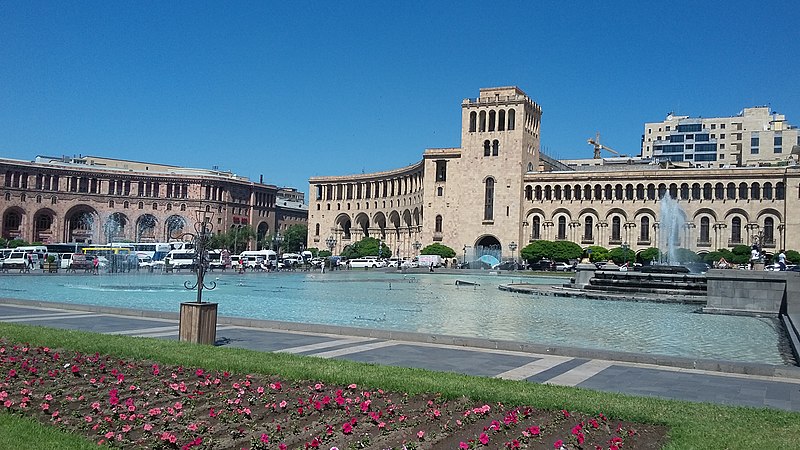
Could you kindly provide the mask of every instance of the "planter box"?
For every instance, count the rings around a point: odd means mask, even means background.
[[[214,345],[216,338],[217,312],[218,303],[209,303],[185,302],[180,304],[179,341],[210,345]]]
[[[45,272],[52,273],[56,273],[58,272],[59,264],[58,262],[51,262],[53,263],[48,262],[44,262],[43,265],[43,271]]]

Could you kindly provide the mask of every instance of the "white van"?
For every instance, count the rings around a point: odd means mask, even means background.
[[[247,251],[240,252],[240,258],[244,260],[245,268],[250,269],[255,269],[263,264],[272,267],[277,267],[277,253],[271,250],[261,249],[263,250]]]
[[[360,258],[352,259],[348,260],[348,263],[351,268],[376,268],[385,267],[385,262],[374,257],[372,258]]]
[[[189,269],[193,267],[195,262],[195,250],[171,250],[165,258],[165,263],[168,261],[171,266],[176,269]]]

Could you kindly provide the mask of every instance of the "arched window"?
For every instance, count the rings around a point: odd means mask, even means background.
[[[695,182],[692,186],[691,191],[691,196],[693,200],[699,200],[701,197],[701,191],[700,184]]]
[[[770,182],[766,182],[763,187],[763,198],[767,200],[771,200],[773,197],[773,192],[772,185]]]
[[[574,190],[574,194],[575,200],[581,200],[582,194],[582,190],[580,186],[581,185],[575,185]]]
[[[556,185],[553,189],[554,199],[557,200],[561,200],[562,196],[562,189],[560,185]]]
[[[492,156],[498,156],[499,154],[499,142],[498,140],[494,140],[492,143]]]
[[[631,184],[627,184],[625,188],[625,196],[627,200],[633,200],[634,196],[634,192],[633,185]]]
[[[533,198],[533,190],[531,186],[529,185],[528,184],[525,188],[525,196],[526,200],[531,201]]]
[[[731,244],[742,244],[741,235],[741,219],[738,217],[733,217],[731,225]]]
[[[658,187],[658,197],[659,199],[663,198],[667,195],[668,191],[667,192],[667,187],[665,184],[661,183]]]
[[[443,196],[443,187],[439,186],[438,188],[437,186],[437,196]]]
[[[739,199],[744,200],[748,199],[748,187],[746,183],[743,182],[739,184]]]
[[[491,131],[495,131],[496,115],[495,111],[493,110],[489,112],[489,122],[488,127],[489,125],[488,131],[493,132]]]
[[[612,187],[610,184],[606,184],[604,188],[604,199],[607,200],[611,200],[612,198]]]
[[[705,183],[703,187],[703,199],[706,200],[711,200],[712,198],[712,185],[709,183]]]
[[[751,183],[750,192],[751,199],[755,200],[759,200],[761,196],[760,193],[760,184],[756,182],[752,184]]]
[[[766,217],[764,221],[763,238],[763,244],[770,244],[770,245],[774,244],[774,219],[771,217]]]
[[[650,239],[650,222],[649,217],[646,216],[641,218],[640,223],[640,237],[639,239],[641,243],[649,243]]]
[[[542,187],[539,185],[537,185],[535,189],[535,198],[537,201],[541,201],[543,197],[542,192]]]
[[[551,186],[547,185],[544,189],[544,199],[548,201],[552,200],[552,190]]]
[[[499,110],[498,115],[497,131],[504,131],[505,129],[505,120],[506,122],[505,110]]]
[[[614,216],[612,219],[612,234],[611,239],[614,241],[620,241],[621,239],[621,220],[619,216]]]
[[[591,186],[589,185],[585,185],[584,188],[584,193],[583,198],[586,200],[591,200],[592,196]]]
[[[636,188],[636,199],[639,200],[644,200],[645,198],[645,190],[643,185],[642,184],[638,184]]]
[[[678,189],[676,184],[672,183],[669,187],[669,194],[671,198],[676,199],[678,198]]]
[[[615,187],[615,193],[614,198],[617,200],[622,200],[623,198],[623,188],[621,184],[617,184]]]
[[[735,200],[736,198],[736,187],[734,183],[729,183],[727,184],[726,193],[727,199],[731,200]]]
[[[540,217],[536,216],[535,216],[532,221],[531,239],[534,240],[539,240],[541,235],[541,221]]]
[[[560,216],[558,220],[558,222],[557,239],[562,240],[566,239],[566,219],[564,216]]]
[[[319,236],[320,232],[320,225],[318,222],[315,226],[315,235],[318,236]]]
[[[655,200],[656,198],[656,194],[655,185],[651,184],[648,184],[647,189],[647,199],[650,200]]]
[[[602,188],[599,184],[594,186],[594,200],[601,200],[602,198]]]
[[[700,230],[699,243],[703,243],[707,244],[710,243],[710,222],[708,217],[702,217],[700,221]]]
[[[492,178],[488,178],[485,183],[485,197],[484,220],[488,221],[493,220],[493,208],[494,186],[495,180]]]
[[[725,195],[725,189],[723,184],[721,183],[716,183],[715,188],[715,199],[719,200],[723,200]]]
[[[572,189],[570,185],[566,185],[565,187],[564,185],[564,199],[567,200],[572,200]]]
[[[443,220],[441,215],[437,215],[435,218],[435,232],[440,233],[442,232],[442,226]]]
[[[484,111],[480,111],[479,116],[479,131],[481,132],[485,132],[486,130],[486,112]]]
[[[469,126],[469,132],[474,132],[476,131],[477,121],[477,113],[474,111],[470,113]]]
[[[533,172],[533,166],[531,162],[529,162],[527,168],[527,172]]]
[[[142,202],[138,202],[138,209],[143,209],[144,207],[144,203]]]
[[[511,108],[508,112],[508,125],[507,129],[510,131],[515,129],[515,110]]]
[[[491,145],[489,140],[486,140],[485,139],[483,149],[484,147],[484,156],[490,156],[491,154]]]
[[[680,199],[683,200],[688,200],[689,198],[689,185],[686,183],[682,183],[680,189]]]
[[[592,241],[593,239],[593,218],[591,217],[586,217],[584,223],[584,231],[583,240],[586,241]]]
[[[777,182],[775,188],[775,199],[778,200],[784,200],[785,194],[784,182]]]

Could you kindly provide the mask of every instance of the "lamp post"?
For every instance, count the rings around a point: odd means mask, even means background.
[[[464,245],[463,250],[464,255],[462,263],[465,269],[466,267],[466,251],[467,247],[468,246]]]
[[[627,253],[630,247],[628,242],[626,240],[622,245],[621,247],[623,251],[623,262],[624,264],[627,263]]]
[[[213,345],[216,339],[217,303],[203,303],[202,298],[203,289],[212,290],[216,288],[216,282],[206,285],[204,279],[209,263],[207,248],[212,235],[213,223],[212,225],[213,213],[200,210],[196,210],[195,233],[185,233],[180,237],[184,238],[189,237],[194,244],[195,252],[194,262],[196,274],[196,280],[194,284],[190,281],[184,282],[184,287],[188,290],[197,290],[196,302],[181,302],[179,325],[179,340],[203,344]]]
[[[422,246],[422,245],[417,239],[412,245],[416,252],[418,257],[418,255],[419,251]]]
[[[274,244],[276,253],[279,253],[280,246],[283,240],[283,237],[280,232],[277,232],[273,239]]]
[[[516,269],[516,264],[515,255],[514,253],[517,248],[517,246],[516,242],[513,241],[509,243],[509,248],[512,252],[512,257],[513,267],[512,271]]]

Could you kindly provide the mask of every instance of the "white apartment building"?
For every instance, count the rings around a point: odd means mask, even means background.
[[[746,108],[736,116],[713,118],[696,118],[669,113],[663,122],[645,123],[642,141],[641,156],[659,161],[688,162],[700,167],[718,168],[729,166],[755,166],[785,162],[789,159],[793,146],[800,144],[798,129],[787,122],[784,115],[773,112],[766,106]]]

